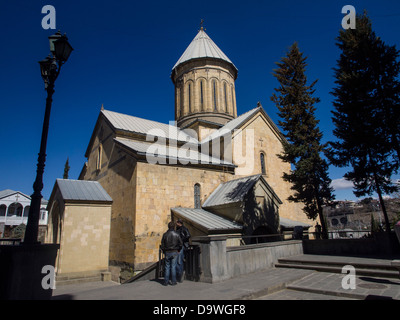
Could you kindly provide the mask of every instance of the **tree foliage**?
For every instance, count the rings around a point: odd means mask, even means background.
[[[333,90],[334,101],[333,122],[335,126],[333,133],[338,140],[330,143],[328,156],[332,164],[339,167],[348,167],[352,168],[343,176],[348,180],[352,181],[355,187],[354,194],[359,197],[377,192],[380,199],[388,232],[390,229],[382,196],[383,192],[390,194],[396,190],[396,186],[392,183],[391,178],[399,166],[399,139],[400,119],[399,115],[400,99],[400,86],[397,79],[400,71],[400,65],[397,60],[399,53],[395,48],[384,44],[382,40],[373,33],[370,18],[365,14],[357,16],[356,29],[341,30],[336,44],[342,51],[335,70],[336,86]]]
[[[319,120],[315,117],[315,106],[320,100],[314,96],[316,80],[309,85],[305,74],[306,66],[306,59],[300,51],[296,42],[290,48],[286,56],[275,64],[279,67],[273,71],[280,85],[275,91],[271,98],[278,108],[281,120],[279,124],[282,128],[287,141],[284,145],[283,152],[279,157],[284,161],[292,164],[292,170],[288,173],[284,173],[283,179],[292,183],[293,195],[288,198],[289,201],[297,202],[305,204],[303,210],[309,218],[315,219],[319,216],[325,237],[327,231],[321,208],[334,199],[333,190],[330,186],[331,180],[328,175],[328,163],[323,157],[326,145],[321,144],[322,134],[318,127]]]

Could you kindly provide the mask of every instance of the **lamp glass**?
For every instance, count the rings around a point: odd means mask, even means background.
[[[59,60],[63,62],[67,61],[73,49],[72,47],[67,40],[68,39],[64,36],[62,36],[62,37],[55,41],[54,44],[54,54],[57,60]]]

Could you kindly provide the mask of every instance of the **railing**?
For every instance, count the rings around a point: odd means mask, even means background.
[[[1,239],[0,240],[0,245],[19,245],[21,243],[22,239],[18,238],[3,238]]]
[[[198,245],[189,245],[185,252],[185,262],[184,260],[185,268],[185,279],[193,281],[199,281],[201,272],[200,265],[200,249]],[[156,274],[157,279],[164,277],[165,269],[165,256],[160,245],[159,252],[159,257],[157,269]]]
[[[305,239],[309,240],[322,239],[322,232],[310,232],[306,230],[302,232],[289,231],[285,231],[281,233],[273,234],[253,235],[249,236],[237,235],[227,235],[227,238],[231,240],[232,245],[249,245],[280,241],[299,240]],[[335,230],[328,232],[328,239],[342,239],[363,238],[367,238],[371,236],[371,230]]]

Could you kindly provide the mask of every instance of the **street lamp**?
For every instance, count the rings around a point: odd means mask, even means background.
[[[50,114],[55,81],[60,73],[61,67],[68,59],[73,49],[68,42],[68,39],[65,34],[63,36],[59,30],[56,34],[49,37],[50,47],[51,54],[43,60],[39,62],[41,71],[41,75],[44,81],[47,93],[45,113],[40,147],[40,151],[38,156],[37,173],[35,181],[33,185],[34,192],[31,197],[31,202],[27,225],[24,240],[24,244],[36,244],[37,242],[41,202],[42,196],[41,192],[43,188],[43,178],[46,156],[46,151]]]

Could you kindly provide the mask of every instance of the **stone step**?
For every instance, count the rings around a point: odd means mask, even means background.
[[[342,269],[344,265],[329,265],[325,264],[295,263],[290,263],[287,262],[283,263],[276,263],[275,266],[277,268],[291,268],[300,269],[313,270],[321,272],[336,273],[342,273]],[[393,278],[398,279],[399,277],[399,272],[396,270],[391,270],[379,269],[375,267],[370,269],[353,265],[355,268],[357,275],[376,277]]]
[[[359,257],[333,256],[319,255],[308,255],[304,254],[304,255],[295,256],[277,259],[279,263],[302,264],[338,266],[351,265],[357,268],[374,269],[396,271],[396,267],[392,265],[393,261],[394,260],[388,259],[363,258]]]

